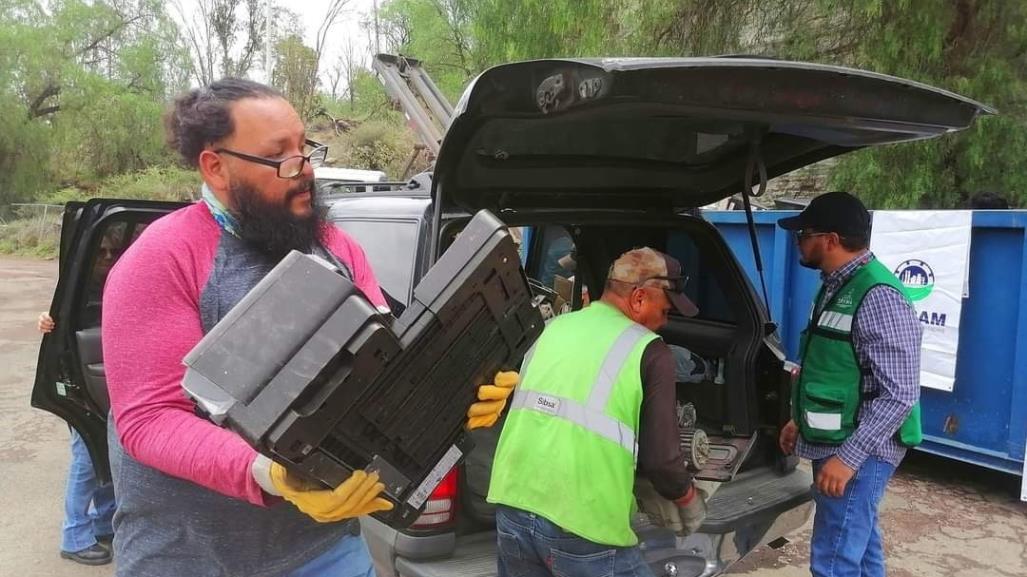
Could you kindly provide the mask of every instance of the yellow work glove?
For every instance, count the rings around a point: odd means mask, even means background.
[[[384,489],[377,472],[368,474],[362,470],[355,471],[348,479],[333,490],[307,487],[302,482],[290,477],[284,467],[277,463],[272,463],[270,467],[271,482],[283,498],[287,500],[316,521],[324,523],[339,521],[393,509],[393,503],[379,496]]]
[[[471,405],[467,413],[468,419],[467,428],[472,430],[477,428],[490,427],[496,423],[506,405],[508,399],[519,381],[519,374],[515,371],[497,372],[493,384],[478,386],[478,401]]]

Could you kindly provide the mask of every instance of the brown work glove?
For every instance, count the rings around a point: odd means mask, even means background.
[[[682,531],[679,533],[684,536],[697,532],[701,526],[707,515],[707,494],[701,489],[696,488],[693,484],[688,493],[674,502],[679,512],[682,524]]]
[[[682,536],[686,536],[698,530],[706,516],[706,497],[705,492],[692,486],[687,494],[676,501],[669,500],[660,495],[649,480],[643,477],[636,477],[635,484],[635,494],[642,512],[649,516],[651,522],[658,526],[669,529]]]

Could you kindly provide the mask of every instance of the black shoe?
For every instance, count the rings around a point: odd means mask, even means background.
[[[107,549],[98,543],[80,551],[74,552],[60,551],[61,558],[67,559],[85,565],[103,565],[111,563],[112,559],[111,552]]]
[[[112,545],[114,534],[105,534],[103,535],[98,535],[95,537],[98,543],[110,551],[112,549]]]

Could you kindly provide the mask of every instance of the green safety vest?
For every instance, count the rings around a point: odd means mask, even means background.
[[[564,530],[596,543],[623,547],[638,544],[629,520],[636,504],[633,491],[637,451],[637,436],[642,399],[641,360],[645,347],[658,336],[606,303],[596,302],[584,309],[553,319],[522,363],[521,378],[499,440],[492,470],[488,501],[540,515]]]
[[[856,430],[862,396],[862,379],[868,370],[859,365],[851,333],[855,317],[867,293],[877,285],[889,285],[905,295],[905,288],[890,271],[875,258],[853,274],[828,302],[823,304],[825,289],[821,287],[807,328],[803,333],[800,349],[802,353],[802,365],[798,384],[793,391],[793,417],[804,440],[811,443],[840,445]],[[897,433],[901,443],[907,446],[917,446],[922,440],[919,403],[917,402]]]

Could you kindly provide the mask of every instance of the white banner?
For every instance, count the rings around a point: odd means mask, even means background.
[[[1027,502],[1027,454],[1025,454],[1024,466],[1022,478],[1021,493],[1021,501]]]
[[[953,391],[955,374],[962,300],[968,293],[969,263],[972,213],[968,211],[874,211],[871,244],[871,249],[881,263],[893,271],[906,287],[923,327],[921,363],[921,386],[948,391]]]

